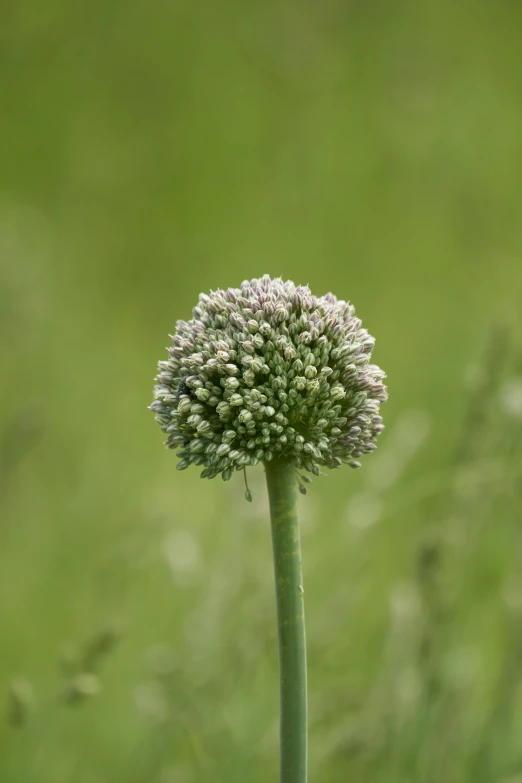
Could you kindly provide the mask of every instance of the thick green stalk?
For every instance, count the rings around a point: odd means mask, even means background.
[[[265,463],[270,507],[277,605],[280,672],[280,783],[307,783],[307,687],[304,607],[300,539],[297,511],[297,485],[295,465],[291,462],[276,460]]]

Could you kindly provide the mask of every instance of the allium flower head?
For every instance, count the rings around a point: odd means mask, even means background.
[[[151,406],[163,431],[167,434],[166,446],[177,450],[178,469],[185,469],[192,463],[203,467],[202,478],[221,474],[224,481],[236,470],[280,457],[294,462],[296,466],[318,475],[320,467],[338,468],[344,462],[359,468],[358,457],[375,449],[375,441],[383,426],[378,407],[387,397],[383,371],[369,362],[375,341],[361,325],[352,305],[330,294],[316,298],[307,287],[265,276],[241,283],[241,287],[201,294],[190,321],[177,321],[169,360],[159,362],[155,399]]]

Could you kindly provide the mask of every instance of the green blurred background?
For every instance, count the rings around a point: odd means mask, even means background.
[[[311,782],[522,782],[522,511],[521,474],[522,364],[520,306],[522,283],[522,5],[514,0],[321,2],[245,2],[7,0],[0,25],[0,343],[2,371],[0,422],[0,684],[5,704],[0,733],[0,783],[259,783],[277,779],[278,674],[270,541],[262,469],[250,470],[254,504],[244,502],[241,480],[201,482],[196,469],[180,474],[147,407],[158,362],[177,318],[188,318],[199,293],[270,272],[352,301],[377,342],[375,359],[387,371],[390,395],[380,447],[357,474],[345,469],[316,480],[302,503],[309,650]]]

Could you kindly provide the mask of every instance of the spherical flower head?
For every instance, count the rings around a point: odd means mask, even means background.
[[[177,450],[179,470],[192,464],[203,466],[202,477],[229,479],[234,470],[278,458],[294,462],[296,467],[318,474],[322,465],[333,469],[346,463],[359,468],[359,457],[375,449],[377,435],[384,429],[378,407],[387,397],[383,371],[370,362],[375,341],[361,325],[352,305],[330,294],[314,297],[309,288],[266,276],[241,283],[241,287],[201,294],[190,321],[177,321],[169,359],[160,362],[154,401],[150,406],[167,437],[166,446]]]

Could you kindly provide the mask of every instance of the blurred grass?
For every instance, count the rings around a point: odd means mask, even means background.
[[[4,382],[0,388],[0,580],[2,644],[0,683],[6,694],[12,677],[26,677],[35,691],[35,713],[23,728],[0,728],[1,783],[186,783],[275,779],[277,764],[277,670],[271,556],[261,471],[252,471],[253,507],[243,502],[241,483],[200,482],[197,473],[179,476],[148,411],[154,368],[177,317],[187,317],[199,291],[270,272],[352,300],[377,341],[376,359],[389,373],[390,395],[382,446],[357,475],[340,471],[315,482],[302,504],[311,688],[311,779],[373,781],[517,781],[522,778],[520,661],[520,380],[521,216],[522,106],[519,99],[521,6],[514,2],[412,3],[206,3],[74,3],[25,1],[5,5],[0,32],[0,343]],[[99,671],[102,693],[74,708],[60,702],[69,677],[60,660],[112,625],[124,634]],[[511,312],[512,328],[489,335],[492,322]]]

